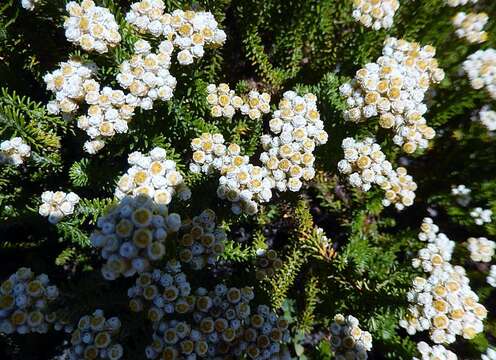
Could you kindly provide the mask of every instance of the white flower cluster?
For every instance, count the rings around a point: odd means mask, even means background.
[[[17,166],[23,164],[26,159],[30,157],[31,153],[31,147],[25,143],[23,139],[19,137],[15,137],[11,139],[0,142],[0,164],[11,164]]]
[[[374,63],[367,63],[364,68],[357,71],[353,80],[340,86],[340,92],[346,99],[348,108],[344,113],[345,119],[357,123],[378,115],[380,127],[394,130],[393,142],[402,147],[405,152],[412,153],[418,148],[426,148],[429,140],[435,136],[435,131],[426,124],[426,120],[423,116],[428,110],[423,98],[431,83],[438,83],[444,79],[444,71],[438,67],[437,61],[434,57],[435,53],[435,48],[429,45],[422,47],[417,43],[413,43],[391,37],[386,39],[381,57]]]
[[[470,216],[474,219],[475,224],[481,226],[485,224],[486,223],[491,223],[492,221],[492,214],[493,214],[491,209],[483,209],[480,207],[476,207],[470,212]]]
[[[472,87],[477,90],[481,89],[485,87],[492,99],[496,99],[496,50],[491,48],[484,50],[479,50],[472,54],[464,61],[463,66],[464,70],[467,74]]]
[[[66,9],[70,16],[64,21],[65,35],[67,40],[80,46],[84,51],[95,51],[101,54],[108,52],[109,48],[112,48],[119,44],[121,37],[119,33],[119,27],[113,15],[107,8],[96,6],[92,0],[83,0],[80,5],[74,1],[67,2]]]
[[[88,153],[93,154],[99,151],[104,145],[104,139],[114,136],[117,133],[126,133],[128,130],[128,122],[132,119],[137,102],[137,98],[131,95],[127,95],[121,90],[115,90],[109,87],[103,87],[101,90],[99,84],[93,80],[85,96],[85,102],[89,105],[87,114],[79,117],[77,123],[78,127],[86,132],[91,140],[85,143],[84,148]],[[84,84],[88,85],[88,81]]]
[[[31,11],[33,11],[36,5],[39,1],[40,0],[21,0],[21,4],[24,9]]]
[[[133,312],[139,312],[146,309],[148,319],[155,324],[161,321],[164,315],[177,313],[178,314],[183,314],[192,310],[194,303],[189,296],[191,291],[190,285],[184,273],[180,272],[180,266],[177,262],[176,264],[168,265],[165,272],[157,269],[150,273],[146,272],[139,275],[134,286],[128,290],[128,295],[131,299],[129,304],[130,308]]]
[[[185,222],[181,229],[181,235],[178,240],[178,243],[181,247],[179,254],[180,261],[191,265],[194,270],[199,270],[216,262],[219,256],[224,250],[224,244],[227,238],[226,233],[221,229],[216,227],[215,219],[216,215],[214,211],[210,209],[205,209],[200,215],[196,216],[189,222]]]
[[[52,191],[44,191],[41,196],[42,203],[39,208],[39,213],[41,216],[48,217],[48,221],[53,224],[57,223],[63,218],[70,215],[74,212],[75,206],[79,203],[80,199],[78,195],[73,192],[66,193],[61,191],[54,192]]]
[[[450,6],[451,7],[455,7],[464,5],[469,4],[475,4],[479,1],[477,0],[445,0],[446,5]]]
[[[492,348],[487,348],[486,353],[487,354],[482,354],[481,359],[482,360],[496,360],[496,350]]]
[[[226,33],[218,28],[218,24],[213,15],[209,12],[197,12],[191,11],[175,10],[170,14],[164,12],[165,7],[163,1],[159,0],[143,0],[131,5],[131,9],[126,15],[126,20],[141,32],[150,34],[157,37],[162,36],[169,40],[180,50],[177,55],[178,62],[182,65],[188,65],[193,63],[194,59],[204,57],[204,46],[222,46],[226,39]]]
[[[470,195],[471,191],[472,190],[462,184],[461,185],[455,186],[452,187],[451,191],[452,195],[459,196],[465,196]]]
[[[371,27],[375,30],[388,29],[393,25],[393,18],[400,5],[399,0],[355,0],[353,3],[354,9],[352,15],[355,20],[367,27]]]
[[[482,30],[488,22],[489,16],[485,13],[471,13],[459,12],[453,19],[453,24],[456,28],[455,33],[459,38],[464,38],[470,43],[482,43],[488,40],[488,33]]]
[[[119,204],[110,208],[106,214],[98,219],[97,223],[99,230],[94,231],[90,237],[91,242],[96,248],[100,248],[102,258],[106,260],[106,264],[102,267],[102,274],[106,280],[113,280],[121,276],[130,277],[137,273],[142,273],[148,270],[151,262],[162,259],[166,251],[164,243],[168,236],[178,232],[181,226],[181,216],[175,213],[168,213],[166,209],[158,205],[146,195],[139,195],[135,197],[126,197],[120,200]]]
[[[348,175],[348,181],[351,186],[359,188],[367,192],[374,184],[380,186],[385,192],[385,197],[382,205],[387,206],[394,204],[397,209],[401,211],[405,207],[413,204],[417,186],[410,175],[408,175],[405,168],[399,166],[395,171],[392,167],[391,163],[385,159],[385,156],[380,147],[373,138],[366,138],[362,141],[357,141],[352,138],[345,138],[342,143],[342,147],[344,151],[344,159],[338,162],[338,170],[343,174]]]
[[[118,334],[121,328],[121,322],[118,317],[113,317],[106,319],[102,310],[96,309],[90,317],[88,315],[81,317],[76,328],[71,335],[71,345],[69,356],[69,360],[97,359],[117,360],[122,358],[124,351],[122,346],[116,340]]]
[[[442,345],[437,345],[431,346],[426,343],[422,341],[417,344],[418,351],[420,352],[420,358],[414,357],[413,360],[458,360],[456,354],[447,349]]]
[[[83,101],[87,92],[95,88],[95,82],[91,79],[96,71],[96,65],[93,63],[83,63],[80,59],[72,58],[65,62],[60,63],[59,68],[52,72],[45,75],[44,80],[47,86],[47,89],[55,94],[55,100],[51,101],[47,104],[47,109],[50,114],[70,114],[74,112],[79,108],[79,104]]]
[[[432,341],[437,344],[455,342],[457,335],[462,336],[466,339],[471,339],[477,334],[483,331],[483,325],[482,321],[487,315],[487,311],[483,305],[479,304],[477,294],[471,290],[464,267],[454,266],[446,262],[443,266],[435,267],[428,278],[418,277],[413,281],[413,287],[406,296],[411,304],[408,308],[408,313],[405,319],[400,321],[400,326],[405,328],[411,336],[419,331],[429,330]]]
[[[257,250],[256,267],[256,277],[259,281],[267,277],[272,277],[277,269],[281,268],[283,263],[281,259],[278,255],[276,251],[272,249],[268,250],[264,250],[260,249],[261,250]]]
[[[491,265],[489,274],[488,275],[486,279],[487,282],[490,286],[495,287],[496,287],[496,265]]]
[[[265,305],[259,305],[254,313],[250,317],[244,330],[243,335],[238,345],[233,352],[236,358],[241,358],[243,354],[247,353],[249,359],[263,360],[266,359],[285,359],[281,355],[282,353],[281,344],[289,342],[290,336],[288,329],[288,322],[285,318],[280,318]]]
[[[496,111],[492,110],[489,106],[485,105],[487,106],[482,107],[480,111],[479,110],[478,118],[474,119],[479,121],[486,127],[488,131],[496,131]]]
[[[247,97],[243,98],[235,94],[235,92],[229,88],[228,84],[220,83],[219,85],[211,84],[207,86],[207,101],[211,108],[211,115],[214,117],[220,117],[222,116],[231,119],[238,110],[244,115],[248,115],[251,119],[258,119],[264,114],[270,112],[270,102],[271,98],[268,93],[260,93],[254,90],[250,91]]]
[[[427,241],[428,243],[426,247],[418,251],[418,256],[412,260],[412,265],[415,269],[421,267],[424,272],[432,272],[434,268],[441,267],[450,261],[454,249],[455,243],[448,238],[444,233],[438,233],[439,229],[430,218],[424,218],[423,222],[421,226],[421,231],[418,236],[421,241]]]
[[[366,353],[372,349],[372,338],[370,333],[359,328],[359,321],[351,315],[345,316],[341,314],[334,315],[334,320],[330,327],[331,337],[330,342],[332,350],[336,356],[336,360],[355,359],[368,359],[368,354]]]
[[[35,276],[29,268],[21,267],[6,280],[1,283],[0,288],[0,334],[10,334],[15,333],[24,334],[33,332],[40,333],[47,333],[49,324],[47,320],[50,316],[47,312],[49,303],[53,302],[59,295],[58,287],[50,284],[48,276],[44,274]]]
[[[161,206],[166,206],[170,204],[174,195],[177,194],[181,200],[188,200],[191,196],[191,191],[184,182],[182,176],[176,169],[176,165],[175,161],[167,159],[167,153],[165,149],[159,147],[155,147],[146,155],[140,152],[133,152],[128,157],[128,162],[130,166],[126,174],[121,177],[118,182],[115,191],[115,198],[122,199],[127,196],[135,196],[141,194],[145,195],[153,199],[155,203]]]
[[[467,239],[467,247],[470,252],[470,256],[472,261],[477,262],[490,262],[495,252],[496,246],[496,242],[495,242],[484,237],[475,238],[471,237]]]
[[[117,76],[117,80],[124,89],[129,89],[130,93],[138,99],[136,105],[145,110],[149,110],[153,108],[153,102],[158,99],[163,101],[167,101],[171,99],[177,82],[175,77],[171,75],[169,71],[173,49],[173,44],[169,41],[164,41],[159,44],[158,53],[154,53],[150,44],[144,40],[139,40],[134,45],[135,53],[130,60],[124,61],[120,67],[120,72]]]
[[[315,174],[314,163],[315,159],[313,152],[316,146],[327,142],[328,136],[325,130],[316,106],[316,97],[312,94],[307,94],[302,97],[291,91],[287,91],[270,121],[270,131],[276,135],[263,135],[261,140],[264,151],[260,156],[263,167],[252,165],[248,157],[240,155],[241,151],[239,145],[231,144],[226,148],[222,134],[204,134],[199,138],[192,139],[191,146],[194,152],[190,168],[191,172],[209,174],[218,170],[221,174],[219,181],[218,196],[222,199],[227,199],[232,202],[232,212],[237,213],[244,212],[248,214],[255,214],[258,210],[258,204],[271,200],[273,188],[283,192],[289,190],[295,192],[299,191],[304,181],[311,180]]]

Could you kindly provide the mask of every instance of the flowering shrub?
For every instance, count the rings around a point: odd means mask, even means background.
[[[496,130],[496,2],[488,0],[386,0],[322,1],[242,0],[208,1],[120,0],[4,0],[0,6],[0,334],[1,360],[152,359],[339,359],[451,360],[495,358],[496,322],[495,292]]]

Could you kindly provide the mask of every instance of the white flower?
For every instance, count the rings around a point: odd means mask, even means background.
[[[72,192],[68,193],[60,191],[54,192],[50,191],[46,191],[41,194],[42,203],[39,208],[39,214],[45,217],[48,217],[49,222],[53,224],[57,223],[63,218],[67,216],[72,214],[76,205],[78,204],[80,200],[79,196]]]
[[[366,353],[372,349],[372,337],[370,333],[360,329],[358,320],[351,315],[345,316],[338,314],[334,316],[334,321],[331,325],[331,336],[330,343],[332,350],[338,359],[340,358],[367,359],[369,355]]]
[[[484,237],[475,238],[471,237],[467,239],[467,247],[470,252],[470,256],[472,261],[479,262],[490,262],[495,253],[496,243]]]
[[[420,353],[420,358],[414,357],[413,360],[431,360],[435,359],[440,360],[456,360],[458,359],[455,353],[452,352],[441,345],[437,345],[431,346],[424,342],[419,342],[417,345],[418,350]]]
[[[464,12],[458,12],[452,21],[456,29],[455,34],[460,38],[464,38],[470,43],[482,43],[487,41],[488,36],[487,32],[483,31],[482,30],[488,21],[489,17],[486,13],[471,13],[467,14]]]
[[[36,5],[39,1],[40,0],[21,0],[21,4],[24,9],[31,11],[33,11]]]
[[[463,63],[463,67],[468,76],[472,86],[475,89],[481,89],[485,87],[492,99],[496,99],[496,50],[491,48],[484,50],[479,50],[469,56]]]
[[[480,111],[478,115],[478,118],[474,118],[474,120],[479,121],[486,127],[488,131],[492,132],[496,131],[496,111],[490,110],[492,109],[488,106],[484,106]]]
[[[481,226],[485,224],[486,223],[491,223],[492,221],[492,210],[488,209],[483,209],[480,207],[476,207],[470,212],[470,216],[474,219],[475,224]]]
[[[488,275],[486,279],[487,282],[490,286],[495,287],[496,287],[496,265],[491,265],[489,274]]]
[[[0,143],[0,164],[11,164],[17,166],[23,164],[26,159],[30,157],[31,153],[31,147],[25,143],[23,139],[19,137],[15,137],[9,140],[6,140]]]

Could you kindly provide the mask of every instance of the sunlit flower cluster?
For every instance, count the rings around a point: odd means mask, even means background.
[[[40,0],[21,0],[21,6],[25,9],[31,11],[33,11],[36,5],[39,1]]]
[[[181,314],[191,311],[194,304],[194,298],[190,296],[191,289],[184,273],[180,272],[181,269],[179,263],[169,263],[165,271],[156,269],[151,272],[142,273],[137,277],[135,285],[128,290],[128,295],[130,299],[130,309],[135,313],[146,309],[148,319],[153,323],[158,323],[164,316],[176,313]]]
[[[66,193],[61,191],[54,192],[52,191],[44,191],[41,196],[42,203],[39,208],[39,213],[41,216],[48,217],[48,221],[53,224],[57,223],[63,218],[70,215],[74,212],[75,206],[79,203],[80,199],[78,195],[73,192]]]
[[[388,29],[393,25],[393,18],[400,5],[398,0],[356,0],[353,2],[354,8],[352,15],[355,20],[367,27],[371,27],[375,30],[380,30],[381,28]]]
[[[235,92],[229,88],[228,84],[220,83],[219,85],[211,84],[207,86],[207,101],[211,108],[211,115],[214,117],[221,117],[232,118],[237,111],[240,111],[243,115],[247,115],[251,119],[258,119],[264,114],[270,112],[270,102],[271,96],[267,93],[260,93],[255,90],[250,91],[247,96],[241,97],[235,94]]]
[[[101,257],[107,261],[102,268],[102,274],[106,280],[113,280],[121,276],[130,277],[137,273],[142,273],[150,269],[150,263],[162,259],[166,252],[165,243],[167,237],[178,232],[181,226],[181,217],[175,213],[168,213],[167,209],[160,206],[146,195],[139,195],[135,197],[125,197],[116,205],[110,208],[105,215],[98,219],[97,224],[99,229],[93,232],[90,237],[91,243],[97,248],[101,249]]]
[[[492,214],[493,214],[491,209],[482,209],[481,207],[477,207],[470,211],[470,215],[473,219],[476,225],[482,226],[483,225],[487,223],[491,223],[492,221]]]
[[[177,56],[179,64],[184,65],[188,65],[192,63],[194,59],[204,57],[204,46],[222,46],[226,39],[226,33],[218,28],[218,24],[213,15],[209,12],[202,12],[175,10],[170,14],[164,12],[165,7],[163,1],[159,0],[143,0],[131,5],[131,9],[126,15],[126,20],[141,32],[145,33],[149,33],[157,37],[162,36],[168,40],[172,41],[174,46],[179,49]]]
[[[490,262],[495,252],[496,246],[495,242],[484,237],[475,238],[471,237],[467,239],[467,247],[470,252],[470,256],[472,261],[479,262]]]
[[[266,250],[259,249],[261,250],[257,250],[256,267],[256,276],[259,281],[267,277],[274,275],[275,271],[282,267],[282,261],[275,250],[272,249]]]
[[[121,322],[118,317],[105,318],[103,311],[98,309],[94,311],[92,315],[88,315],[81,317],[76,328],[71,335],[71,346],[69,356],[69,360],[98,359],[118,360],[122,358],[124,353],[123,347],[117,341],[117,337],[121,328]]]
[[[268,170],[271,177],[275,182],[275,186],[280,192],[289,191],[295,192],[299,191],[304,181],[308,181],[314,178],[315,173],[314,164],[315,158],[314,153],[316,146],[326,144],[328,136],[316,105],[317,97],[310,93],[300,96],[295,91],[287,91],[283,95],[277,110],[273,112],[269,127],[272,134],[263,135],[261,139],[262,145],[265,151],[260,155],[260,160]]]
[[[450,261],[455,244],[456,243],[452,241],[443,233],[436,232],[437,226],[431,222],[429,223],[430,218],[425,218],[421,228],[421,233],[419,234],[419,238],[427,237],[428,244],[418,252],[418,256],[412,260],[412,265],[415,269],[421,267],[424,272],[432,272],[437,267],[441,267],[446,263]],[[423,230],[428,227],[433,230],[428,233]],[[435,232],[434,236],[431,235]]]
[[[165,41],[161,42],[158,48],[158,53],[154,53],[150,44],[144,40],[139,40],[134,45],[135,53],[130,59],[123,62],[120,67],[120,72],[117,76],[117,80],[124,89],[129,89],[130,93],[138,99],[137,105],[145,110],[149,110],[153,108],[153,101],[158,100],[167,101],[171,99],[176,85],[176,78],[170,74],[169,70],[171,62],[171,57],[173,50],[173,44],[169,41]]]
[[[31,147],[25,143],[23,139],[19,137],[15,137],[11,139],[0,142],[0,164],[11,164],[17,166],[23,164],[26,159],[30,157],[31,153]]]
[[[249,158],[241,155],[241,148],[236,144],[225,145],[223,136],[219,134],[204,134],[200,137],[192,140],[191,146],[194,151],[190,168],[191,172],[209,174],[218,170],[221,174],[219,181],[218,196],[222,199],[227,199],[232,202],[232,212],[237,213],[244,212],[251,215],[258,211],[258,205],[271,199],[274,187],[281,192],[288,191],[298,192],[304,181],[311,180],[315,174],[313,152],[316,146],[327,142],[328,135],[323,128],[323,124],[316,106],[316,97],[312,94],[307,94],[302,97],[291,91],[287,91],[270,121],[270,130],[274,135],[263,135],[261,140],[264,151],[260,156],[263,167],[251,165]]]
[[[463,67],[468,76],[472,87],[477,90],[484,88],[487,90],[492,99],[496,99],[496,50],[491,48],[484,50],[479,50],[469,56],[463,63]]]
[[[492,110],[489,106],[484,106],[479,112],[478,117],[478,118],[474,119],[479,121],[486,127],[488,131],[496,131],[496,111]]]
[[[380,186],[385,192],[385,197],[382,205],[387,206],[394,204],[398,210],[402,210],[404,207],[412,205],[415,197],[416,184],[408,173],[405,168],[401,167],[393,169],[391,163],[385,159],[385,156],[380,147],[373,138],[366,138],[361,141],[357,141],[352,138],[345,138],[342,143],[342,147],[344,151],[344,159],[338,162],[338,170],[343,174],[348,176],[348,181],[351,186],[367,191],[374,185]]]
[[[381,127],[394,131],[393,142],[402,147],[405,152],[412,153],[419,148],[426,148],[429,140],[435,136],[435,131],[426,124],[426,120],[423,116],[428,110],[423,98],[431,83],[438,83],[444,79],[444,71],[438,67],[437,61],[434,57],[435,53],[435,48],[429,45],[422,47],[417,43],[412,43],[401,39],[387,38],[385,42],[381,57],[374,63],[369,63],[363,68],[357,71],[354,79],[349,83],[343,84],[340,88],[341,95],[346,98],[347,109],[344,113],[345,119],[356,123],[364,121],[372,117],[379,116],[379,123]]]
[[[331,337],[330,341],[332,350],[335,354],[337,360],[354,359],[368,359],[368,354],[366,353],[372,349],[372,338],[370,333],[361,329],[360,329],[358,320],[351,315],[345,316],[341,314],[334,315],[334,320],[330,327]]]
[[[221,229],[216,226],[216,215],[214,211],[210,209],[206,209],[200,215],[196,216],[190,221],[185,221],[181,229],[181,234],[178,239],[178,243],[181,247],[179,254],[180,261],[191,265],[193,269],[198,270],[213,264],[217,261],[218,257],[224,250],[224,244],[227,237],[226,233]]]
[[[133,152],[128,156],[129,170],[118,180],[115,192],[116,199],[121,199],[127,196],[135,196],[139,194],[143,194],[149,196],[156,204],[166,206],[170,204],[174,195],[177,194],[180,200],[188,200],[191,196],[191,191],[184,182],[181,174],[177,171],[175,161],[167,159],[167,153],[165,149],[158,147],[154,147],[147,155],[140,152]]]
[[[442,345],[437,345],[431,346],[425,342],[422,341],[417,344],[417,347],[421,357],[414,357],[413,360],[458,360],[456,354],[447,349]]]
[[[487,282],[490,286],[495,287],[496,287],[496,265],[491,265],[489,274],[488,275],[486,279]]]
[[[36,276],[29,268],[21,267],[6,280],[1,283],[0,288],[0,334],[10,334],[15,333],[24,334],[33,332],[40,333],[47,333],[49,324],[46,319],[52,314],[48,314],[48,305],[52,302],[60,295],[57,286],[51,285],[47,275],[43,274]]]
[[[109,48],[113,48],[121,41],[121,37],[119,33],[119,27],[112,13],[107,8],[96,6],[92,0],[84,0],[79,4],[73,0],[66,4],[66,9],[70,15],[64,22],[65,33],[67,40],[80,46],[86,51],[95,51],[101,54],[108,52]]]
[[[462,336],[466,339],[471,339],[477,334],[483,331],[483,325],[482,321],[487,315],[487,311],[484,306],[478,303],[479,298],[476,293],[472,291],[464,268],[459,266],[453,266],[449,263],[445,263],[441,266],[435,267],[427,278],[419,277],[415,278],[412,289],[408,292],[407,297],[410,304],[406,318],[400,321],[400,326],[405,328],[410,335],[423,331],[429,330],[431,340],[437,344],[444,343],[453,343],[457,335]]]
[[[126,133],[128,130],[128,123],[133,117],[136,104],[136,98],[125,94],[122,90],[115,90],[109,87],[104,87],[100,90],[100,84],[93,82],[91,87],[87,92],[85,96],[85,102],[89,105],[87,114],[79,117],[77,123],[78,127],[86,132],[91,140],[86,142],[84,148],[88,153],[93,154],[99,151],[104,145],[105,138],[111,137],[118,133]]]
[[[426,241],[430,243],[435,241],[437,238],[439,234],[439,227],[435,224],[434,224],[432,219],[427,217],[422,220],[422,223],[420,227],[420,231],[418,235],[418,239],[421,241]]]
[[[488,40],[488,34],[483,29],[487,23],[489,18],[486,13],[471,13],[459,12],[453,19],[453,24],[456,29],[455,34],[460,38],[464,38],[470,43],[482,43]]]
[[[481,360],[496,360],[496,350],[492,348],[487,348],[486,353],[481,355]]]
[[[47,86],[47,89],[55,94],[55,100],[50,101],[47,105],[48,112],[52,114],[70,114],[74,112],[79,108],[79,104],[83,101],[87,92],[94,89],[97,85],[95,81],[91,79],[96,71],[96,64],[84,62],[72,57],[69,61],[60,63],[59,68],[52,72],[45,75],[44,80]]]
[[[445,0],[446,5],[450,6],[451,7],[455,7],[464,5],[469,4],[475,4],[479,1],[477,0]]]

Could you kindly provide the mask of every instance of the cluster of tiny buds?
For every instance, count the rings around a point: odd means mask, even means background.
[[[62,62],[56,70],[51,73],[45,74],[44,79],[48,90],[55,93],[55,100],[50,101],[47,105],[47,109],[50,114],[61,114],[68,115],[76,111],[79,107],[79,103],[83,101],[87,92],[96,86],[92,80],[85,86],[86,81],[89,81],[96,71],[96,65],[93,63],[83,62],[77,58],[72,58],[66,62]]]
[[[492,221],[492,214],[493,214],[491,209],[482,209],[481,207],[477,207],[470,211],[470,215],[473,219],[476,225],[482,226],[483,225],[487,223],[491,223]]]
[[[421,226],[421,230],[418,237],[422,241],[427,241],[428,243],[426,247],[419,250],[418,257],[412,260],[412,265],[415,269],[421,267],[424,272],[432,272],[437,267],[441,267],[446,263],[450,261],[454,250],[455,242],[451,241],[444,233],[438,233],[438,227],[431,221],[433,220],[425,217]]]
[[[0,164],[9,164],[17,166],[23,164],[26,159],[30,157],[31,153],[31,147],[25,143],[23,139],[19,137],[15,137],[11,139],[0,142]]]
[[[487,348],[486,353],[481,355],[481,360],[496,360],[496,349],[492,348]]]
[[[455,33],[460,38],[464,38],[470,43],[482,43],[488,40],[488,33],[483,30],[489,19],[488,15],[485,13],[471,13],[459,12],[453,19],[453,24],[456,28]]]
[[[256,252],[257,257],[256,258],[256,277],[259,281],[267,277],[271,277],[277,270],[281,268],[283,263],[281,258],[280,258],[275,250],[271,249],[267,250],[263,249],[258,249]]]
[[[466,245],[470,253],[471,260],[475,262],[491,262],[491,260],[494,255],[496,247],[496,242],[495,242],[484,237],[475,238],[471,237],[467,239],[467,243]]]
[[[39,208],[39,213],[41,216],[48,217],[48,221],[53,224],[57,224],[61,219],[72,214],[74,212],[75,206],[79,203],[80,199],[78,195],[73,192],[66,193],[61,191],[44,191],[41,196],[42,203]]]
[[[164,257],[166,249],[164,244],[168,236],[178,232],[181,226],[181,216],[176,213],[168,213],[167,208],[158,205],[146,195],[139,195],[135,197],[125,197],[116,205],[111,207],[104,216],[100,217],[97,222],[98,229],[91,234],[90,239],[94,247],[101,249],[101,257],[106,260],[106,264],[102,267],[102,275],[107,280],[113,280],[120,276],[130,277],[137,273],[142,273],[150,269],[150,262],[158,261]]]
[[[372,346],[372,338],[370,333],[361,329],[360,329],[358,320],[351,315],[345,316],[341,314],[338,314],[334,316],[333,322],[330,327],[331,337],[330,341],[332,350],[336,356],[336,360],[345,360],[349,359],[364,360],[368,358],[367,352],[371,350]]]
[[[142,273],[137,277],[135,285],[128,290],[129,304],[131,311],[136,312],[146,310],[148,319],[155,324],[161,321],[164,315],[177,313],[178,314],[184,314],[191,311],[194,304],[194,298],[190,296],[191,288],[189,283],[178,262],[169,261],[166,266],[166,272],[156,269],[151,272]]]
[[[34,10],[36,5],[40,0],[21,0],[21,6],[25,9],[31,11],[33,11]]]
[[[127,196],[136,196],[140,194],[150,197],[157,204],[165,207],[171,203],[173,196],[177,194],[180,200],[186,201],[191,198],[191,191],[184,182],[183,177],[176,169],[176,162],[167,158],[167,153],[165,149],[158,147],[154,147],[147,155],[140,152],[133,152],[128,157],[128,162],[130,166],[126,173],[118,180],[114,195],[118,199],[122,199]]]
[[[462,6],[468,4],[475,4],[479,1],[477,0],[445,0],[446,5],[450,6],[451,7],[455,7]]]
[[[417,348],[420,354],[420,358],[414,357],[413,360],[456,360],[458,359],[455,353],[447,349],[442,345],[437,345],[431,346],[425,342],[422,341],[417,344]]]
[[[134,45],[135,54],[130,59],[123,62],[120,67],[120,72],[117,76],[117,80],[124,89],[129,89],[130,93],[138,99],[137,105],[145,110],[149,110],[153,108],[153,102],[159,99],[163,101],[167,101],[171,99],[177,82],[175,77],[171,75],[169,71],[173,49],[173,44],[169,41],[163,41],[159,44],[158,53],[153,53],[150,43],[144,40],[139,40]]]
[[[226,233],[221,229],[216,227],[216,213],[210,209],[205,209],[200,215],[196,216],[190,221],[185,221],[181,229],[181,234],[178,239],[178,243],[181,247],[179,254],[179,258],[181,262],[189,264],[195,270],[199,270],[216,262],[220,254],[224,253],[224,244],[227,238]]]
[[[472,87],[477,90],[481,89],[485,87],[492,99],[496,99],[496,50],[491,48],[484,50],[479,50],[472,54],[464,61],[463,66],[464,70],[467,74]]]
[[[50,321],[53,316],[47,313],[47,306],[59,296],[59,292],[57,287],[50,284],[48,276],[44,274],[36,275],[28,268],[21,267],[6,280],[1,283],[0,288],[0,334],[10,334],[15,333],[24,334],[32,332],[43,333],[47,332]]]
[[[474,120],[479,121],[487,128],[487,130],[491,132],[496,131],[496,111],[492,110],[487,104],[486,106],[482,107],[478,114],[478,116],[474,118]]]
[[[219,117],[232,118],[237,111],[240,111],[243,115],[247,115],[252,120],[257,119],[270,112],[270,104],[271,96],[267,93],[260,93],[255,90],[250,91],[244,98],[235,94],[234,90],[230,89],[228,84],[220,83],[219,85],[211,84],[207,86],[207,101],[211,108],[211,115],[214,117]]]
[[[429,45],[422,47],[417,43],[412,43],[401,39],[387,38],[385,42],[381,57],[374,63],[369,63],[363,68],[357,71],[353,80],[340,86],[340,92],[346,99],[348,109],[343,113],[346,120],[358,123],[372,117],[379,116],[379,123],[381,127],[394,130],[393,142],[401,147],[406,153],[413,153],[419,148],[426,148],[429,140],[435,136],[435,131],[427,125],[423,115],[427,112],[427,107],[424,102],[424,97],[431,83],[438,83],[444,79],[444,71],[438,67],[437,61],[434,57],[435,53],[435,48]]]
[[[226,39],[226,33],[218,28],[218,24],[213,15],[209,12],[202,12],[175,10],[170,14],[164,12],[165,6],[162,0],[143,0],[131,5],[131,9],[126,15],[126,20],[142,33],[149,33],[156,37],[163,37],[172,42],[174,46],[180,50],[177,55],[178,62],[182,65],[188,65],[193,63],[194,59],[204,57],[204,46],[222,46]]]
[[[496,287],[496,265],[491,265],[489,273],[486,279],[487,282],[490,286],[495,287]]]
[[[80,5],[74,1],[67,2],[66,9],[70,16],[65,20],[64,25],[66,38],[71,42],[79,45],[84,51],[95,51],[101,54],[108,52],[109,48],[117,46],[121,40],[119,32],[119,27],[113,15],[107,8],[96,6],[92,0],[83,0]]]
[[[456,200],[459,205],[465,207],[470,203],[471,199],[471,189],[462,184],[463,185],[453,186],[452,185],[451,194],[456,197]]]
[[[80,318],[76,329],[71,334],[71,346],[68,360],[99,359],[117,360],[122,358],[124,351],[122,345],[116,342],[118,334],[121,328],[121,322],[118,317],[113,317],[106,319],[102,310],[96,309],[91,316],[86,315]]]
[[[353,5],[354,9],[352,15],[355,20],[358,21],[363,25],[367,27],[371,27],[375,30],[388,29],[393,25],[393,18],[400,5],[398,0],[354,0]]]
[[[445,263],[441,266],[435,267],[428,278],[418,277],[414,279],[412,288],[406,296],[410,304],[406,318],[400,321],[400,325],[411,335],[419,331],[429,330],[431,341],[437,344],[455,342],[457,334],[468,340],[484,330],[482,321],[488,315],[485,307],[478,303],[479,298],[476,293],[472,291],[464,268],[459,266],[453,266],[449,263]]]
[[[357,141],[352,138],[345,138],[342,143],[342,147],[344,151],[344,159],[338,162],[338,170],[343,174],[348,175],[348,181],[351,186],[360,188],[364,191],[368,191],[374,184],[380,186],[385,192],[385,197],[382,205],[387,206],[394,204],[398,210],[402,210],[404,207],[412,205],[415,197],[416,184],[408,173],[405,168],[401,167],[394,170],[390,162],[385,159],[385,156],[380,147],[373,138],[366,138],[361,141]]]

